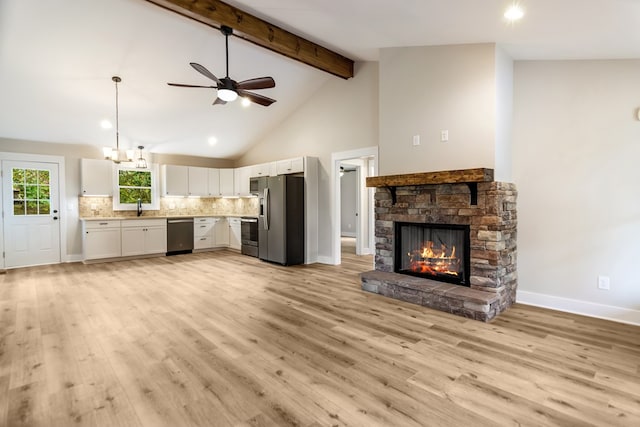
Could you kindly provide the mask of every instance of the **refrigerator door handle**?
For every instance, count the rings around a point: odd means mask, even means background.
[[[265,188],[264,189],[264,203],[265,207],[264,212],[264,228],[265,230],[269,230],[269,212],[270,208],[269,203],[269,188],[267,187]]]

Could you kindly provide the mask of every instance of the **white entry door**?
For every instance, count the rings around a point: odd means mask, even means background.
[[[60,236],[58,174],[58,165],[53,163],[2,160],[3,180],[3,214],[4,236],[5,268],[9,268],[56,263],[60,263]]]

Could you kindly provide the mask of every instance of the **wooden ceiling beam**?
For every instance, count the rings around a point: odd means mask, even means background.
[[[301,62],[334,75],[347,79],[354,76],[354,62],[350,59],[250,14],[218,0],[145,0],[147,1],[209,26],[217,28],[223,25],[230,27],[242,34],[234,34],[234,35],[287,57]]]

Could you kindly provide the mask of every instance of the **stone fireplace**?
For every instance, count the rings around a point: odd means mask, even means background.
[[[362,273],[362,289],[371,292],[478,320],[489,321],[515,302],[517,283],[516,260],[516,204],[517,192],[514,184],[494,181],[492,169],[463,170],[387,176],[367,178],[367,186],[376,187],[375,202],[375,233],[376,241],[375,270]]]

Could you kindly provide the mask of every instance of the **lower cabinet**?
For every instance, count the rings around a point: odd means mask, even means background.
[[[215,222],[216,218],[210,218],[194,218],[194,250],[210,249],[215,247],[215,236],[213,232]]]
[[[225,217],[207,217],[203,218],[194,218],[194,250],[200,250],[224,247],[229,247],[229,228],[227,220]]]
[[[149,254],[166,253],[167,244],[166,227],[166,219],[146,219],[144,220],[124,220],[121,222],[122,256],[148,255]]]
[[[229,247],[233,249],[240,250],[241,248],[241,222],[240,218],[236,218],[232,217],[233,218],[229,218]]]
[[[88,260],[121,257],[121,220],[110,220],[108,221],[83,221],[83,256],[84,260]]]
[[[228,218],[222,217],[220,218],[216,218],[220,221],[217,221],[214,228],[215,240],[217,247],[228,247],[230,239],[229,238],[229,227],[227,219]]]

